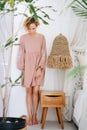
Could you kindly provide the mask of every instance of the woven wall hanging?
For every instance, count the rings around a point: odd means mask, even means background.
[[[48,57],[47,66],[50,68],[67,69],[72,67],[72,59],[70,55],[68,44],[68,41],[66,37],[61,34],[60,34],[54,39],[52,49],[50,55]]]

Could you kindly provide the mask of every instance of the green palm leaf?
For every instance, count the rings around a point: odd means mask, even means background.
[[[72,10],[77,14],[75,15],[81,16],[86,19],[87,17],[87,0],[75,0],[73,4],[71,6]]]

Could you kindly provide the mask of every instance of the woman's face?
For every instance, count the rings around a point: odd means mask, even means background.
[[[34,24],[36,23],[33,23],[29,25],[29,33],[35,33],[37,28],[38,27]]]

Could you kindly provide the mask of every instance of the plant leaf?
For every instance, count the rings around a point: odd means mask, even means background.
[[[9,79],[10,83],[12,83],[12,80],[10,76]]]
[[[47,25],[48,24],[49,24],[47,21],[42,18],[43,17],[38,16],[38,18],[42,20],[43,23]]]
[[[13,45],[14,42],[18,40],[17,36],[13,41],[13,38],[12,37],[8,39],[6,45],[5,43],[5,47],[9,47],[9,46]]]
[[[7,44],[6,42],[5,47],[7,47],[13,44],[13,42],[12,38],[10,38],[7,40]]]
[[[9,82],[1,85],[0,86],[1,88],[5,87]]]
[[[76,67],[70,71],[67,75],[67,77],[70,77],[68,78],[76,76],[78,72],[83,73],[87,68],[87,66],[82,66],[80,67]]]
[[[23,74],[22,72],[19,77],[15,80],[15,84],[16,83],[22,78]]]
[[[25,0],[25,2],[27,2],[31,3],[33,0]]]
[[[76,15],[81,16],[84,18],[87,18],[87,1],[85,0],[79,1],[81,0],[76,0],[71,6],[71,7],[76,14]]]
[[[6,3],[5,1],[1,2],[0,3],[0,10],[3,11]]]
[[[15,1],[13,0],[9,0],[10,7],[14,7],[15,3]]]

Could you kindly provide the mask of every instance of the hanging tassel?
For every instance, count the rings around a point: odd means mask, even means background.
[[[50,68],[64,69],[68,69],[72,67],[72,58],[71,58],[68,46],[68,41],[65,36],[64,36],[61,34],[57,36],[54,40],[51,53],[48,57],[47,66]]]
[[[48,57],[48,61],[47,66],[50,68],[65,69],[67,69],[72,67],[72,61],[70,56],[54,56],[56,55],[52,56],[51,55]]]

